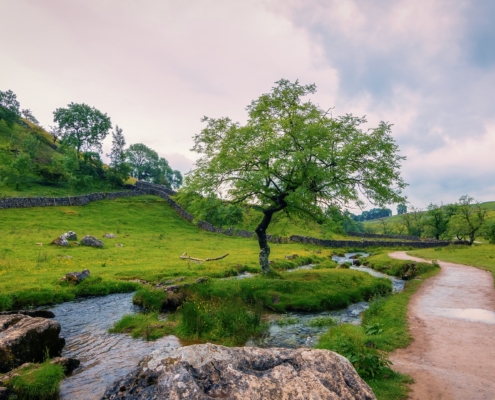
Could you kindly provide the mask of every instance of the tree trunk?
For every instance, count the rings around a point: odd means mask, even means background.
[[[264,211],[264,216],[261,222],[258,226],[255,231],[258,237],[258,241],[260,249],[259,258],[261,268],[263,275],[271,271],[269,264],[270,247],[268,245],[266,230],[272,218],[274,211],[270,210]]]

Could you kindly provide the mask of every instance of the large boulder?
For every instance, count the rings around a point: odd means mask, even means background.
[[[56,317],[54,313],[48,310],[19,310],[15,311],[6,311],[0,312],[0,315],[6,315],[21,314],[26,315],[31,317],[52,318]]]
[[[0,372],[6,372],[27,362],[43,362],[48,352],[48,357],[54,357],[59,356],[65,344],[65,339],[59,337],[61,327],[58,322],[54,320],[36,317],[32,317],[20,314],[12,315],[0,315]]]
[[[81,244],[82,244],[86,246],[99,247],[103,247],[104,245],[104,243],[100,240],[94,237],[94,236],[87,235],[81,240]]]
[[[349,399],[370,400],[376,399],[370,387],[361,379],[347,359],[331,351],[301,348],[297,349],[287,349],[279,348],[263,349],[252,347],[230,348],[209,344],[202,344],[173,349],[162,348],[154,351],[149,357],[145,358],[135,370],[126,376],[115,381],[113,385],[107,389],[102,399],[149,399],[153,398],[203,400],[215,398],[236,399],[292,399]]]

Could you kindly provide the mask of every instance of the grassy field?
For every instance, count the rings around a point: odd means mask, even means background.
[[[158,282],[181,276],[188,283],[201,276],[216,278],[236,275],[240,270],[258,271],[258,245],[256,240],[215,234],[202,231],[180,218],[162,199],[152,196],[143,196],[96,202],[82,207],[54,207],[0,210],[0,241],[0,307],[5,308],[13,301],[15,306],[29,306],[69,300],[77,295],[90,294],[92,289],[101,294],[105,294],[105,285],[109,285],[110,291],[131,290],[137,285],[122,282],[137,279],[153,282]],[[67,230],[74,230],[80,239],[87,234],[102,238],[105,233],[115,233],[117,239],[103,239],[106,247],[99,249],[77,246],[67,248],[51,246],[51,241]],[[290,244],[271,244],[272,259],[283,259],[285,255],[296,253],[301,256],[314,255],[317,249],[314,245]],[[92,277],[83,293],[78,293],[73,287],[61,284],[57,280],[68,272],[79,271],[90,269]],[[210,258],[229,253],[225,259],[200,264],[178,258],[184,252],[196,258]],[[323,250],[322,257],[330,255],[331,250]]]

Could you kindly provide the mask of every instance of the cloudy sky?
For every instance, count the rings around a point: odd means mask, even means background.
[[[406,160],[402,168],[404,180],[409,184],[406,193],[412,206],[423,207],[430,203],[451,202],[468,193],[480,201],[495,200],[495,22],[495,1],[489,0],[194,0],[187,1],[157,0],[0,0],[0,90],[14,90],[23,108],[30,108],[44,127],[53,125],[53,111],[72,102],[89,104],[106,113],[122,128],[128,144],[142,142],[167,158],[173,168],[186,172],[193,166],[196,155],[190,152],[193,135],[202,129],[201,116],[230,117],[243,123],[246,119],[245,106],[261,94],[268,92],[276,81],[282,78],[316,84],[319,89],[313,100],[325,108],[334,107],[334,115],[349,113],[366,115],[371,127],[381,120],[394,124],[393,134]]]

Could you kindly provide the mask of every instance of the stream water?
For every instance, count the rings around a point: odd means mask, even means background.
[[[78,358],[82,365],[69,377],[62,382],[60,388],[60,399],[77,399],[85,400],[100,399],[106,389],[116,378],[124,375],[132,370],[143,357],[158,347],[167,346],[179,347],[180,343],[176,337],[168,336],[155,341],[148,341],[132,339],[129,335],[108,333],[108,329],[125,314],[139,312],[137,307],[132,305],[132,293],[105,296],[64,303],[50,309],[55,315],[62,328],[61,334],[66,340],[66,345],[63,351],[62,356]]]
[[[60,392],[60,399],[80,399],[89,400],[101,398],[105,390],[116,378],[124,375],[132,370],[142,358],[157,348],[165,346],[180,347],[180,341],[174,336],[169,336],[150,342],[138,339],[133,339],[127,334],[108,334],[108,329],[124,315],[138,312],[140,309],[132,304],[132,293],[126,293],[85,299],[64,303],[51,308],[62,328],[61,335],[67,340],[62,356],[77,358],[81,361],[81,366],[69,377],[62,382]],[[262,347],[284,347],[295,348],[304,346],[314,347],[322,333],[328,331],[328,326],[314,326],[315,319],[326,319],[330,317],[338,324],[343,323],[360,324],[360,314],[370,306],[367,302],[359,302],[343,310],[312,313],[304,313],[290,312],[283,316],[267,313],[262,317],[267,326],[263,335],[250,340],[246,345]],[[386,277],[392,280],[394,291],[402,290],[404,282],[364,267],[350,267],[379,277]],[[349,258],[357,253],[349,253],[337,262],[353,262]],[[280,318],[290,320],[290,324],[281,324]],[[237,278],[248,278],[255,275],[245,274]],[[300,269],[311,269],[312,265],[297,268]]]

